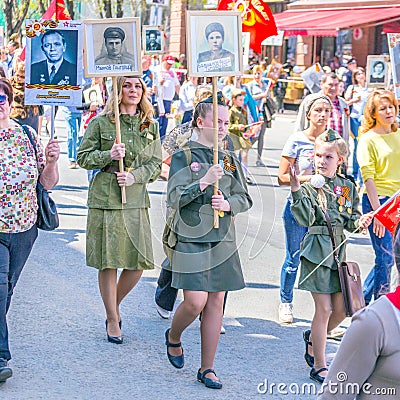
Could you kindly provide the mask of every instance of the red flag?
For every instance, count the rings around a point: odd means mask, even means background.
[[[395,193],[395,194],[376,210],[375,217],[390,231],[393,236],[396,228],[400,221],[400,190]]]
[[[250,32],[250,47],[258,53],[261,53],[261,42],[268,37],[277,35],[278,34],[274,18],[266,0],[220,0],[218,7],[218,10],[231,10],[240,11],[242,14],[242,32]]]
[[[64,0],[52,0],[48,8],[41,18],[43,20],[58,20],[56,21],[65,20],[71,20],[71,17],[66,7]],[[25,61],[26,54],[26,50],[24,46],[22,53],[19,57],[20,61]]]

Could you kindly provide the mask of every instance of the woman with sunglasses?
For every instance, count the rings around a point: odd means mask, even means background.
[[[31,251],[38,234],[36,225],[37,211],[36,184],[39,178],[44,188],[48,190],[56,185],[59,177],[57,163],[60,151],[57,141],[51,139],[44,150],[40,142],[37,133],[31,128],[27,126],[35,144],[34,148],[23,127],[10,119],[13,100],[13,90],[7,79],[0,79],[0,174],[2,178],[1,182],[0,241],[0,383],[12,376],[12,369],[7,365],[11,357],[8,340],[7,313],[9,309],[14,288]]]
[[[167,194],[168,203],[176,213],[172,230],[178,235],[171,262],[172,272],[172,287],[184,290],[184,300],[176,310],[171,327],[165,333],[168,360],[176,368],[182,368],[184,364],[183,348],[180,342],[183,331],[202,313],[200,326],[201,338],[201,366],[197,374],[197,380],[209,388],[220,389],[222,386],[213,369],[214,360],[219,339],[223,312],[223,304],[225,292],[244,288],[244,282],[235,239],[233,216],[240,212],[244,212],[252,206],[252,201],[248,193],[240,163],[231,152],[220,150],[218,156],[219,163],[213,166],[213,141],[214,133],[212,96],[197,104],[192,121],[192,128],[198,139],[189,141],[187,148],[173,154],[171,162]],[[229,122],[229,112],[224,99],[218,97],[218,140],[220,144],[226,135]],[[219,229],[213,229],[214,209],[219,212]],[[218,194],[214,195],[213,185],[216,181],[220,184]]]

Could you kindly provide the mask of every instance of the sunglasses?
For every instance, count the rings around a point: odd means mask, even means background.
[[[7,97],[8,99],[7,95],[3,94],[0,94],[0,105],[4,105],[7,101]]]

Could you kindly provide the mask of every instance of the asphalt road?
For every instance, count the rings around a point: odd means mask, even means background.
[[[221,337],[214,368],[224,384],[222,390],[207,389],[196,381],[196,372],[200,365],[199,322],[194,322],[182,337],[186,361],[183,370],[176,370],[167,362],[164,334],[170,323],[158,317],[154,307],[154,293],[159,268],[145,273],[138,285],[125,300],[121,308],[123,323],[124,345],[115,345],[107,342],[104,324],[105,316],[97,284],[97,271],[85,265],[85,238],[87,182],[86,171],[67,169],[65,122],[57,119],[57,131],[62,150],[60,162],[61,177],[59,184],[52,193],[57,203],[61,221],[60,228],[53,232],[41,232],[15,291],[9,315],[10,339],[13,358],[10,364],[15,375],[0,387],[0,397],[9,400],[108,399],[245,399],[268,398],[282,399],[315,398],[309,391],[318,390],[308,378],[309,370],[303,358],[302,331],[309,326],[314,311],[310,294],[296,289],[294,301],[295,323],[289,326],[281,326],[277,320],[280,268],[284,258],[284,242],[281,215],[288,189],[277,187],[277,169],[282,146],[293,129],[294,117],[285,115],[276,117],[273,128],[267,134],[263,158],[268,168],[255,168],[256,150],[250,151],[250,170],[258,184],[249,188],[255,204],[248,214],[239,216],[236,221],[240,251],[247,287],[243,290],[229,294],[224,322],[226,334]],[[157,181],[149,186],[152,205],[150,212],[153,230],[153,244],[157,266],[162,262],[163,254],[160,240],[164,222],[166,182]],[[349,259],[360,262],[364,278],[372,265],[373,257],[368,237],[359,235],[349,241],[348,251]],[[328,352],[335,353],[338,342],[328,341]]]

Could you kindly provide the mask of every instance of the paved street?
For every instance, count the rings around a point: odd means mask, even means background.
[[[87,182],[86,171],[67,169],[65,124],[61,119],[57,120],[57,132],[62,150],[60,162],[61,177],[59,184],[53,191],[61,219],[60,228],[53,232],[41,232],[15,292],[9,315],[13,377],[0,387],[0,397],[7,400],[132,399],[256,399],[268,398],[281,399],[316,398],[306,392],[300,396],[293,393],[305,383],[317,389],[308,377],[309,370],[303,358],[304,346],[301,332],[309,325],[314,311],[310,293],[296,290],[294,302],[296,320],[292,326],[282,326],[277,321],[280,268],[284,258],[284,239],[281,220],[281,214],[288,190],[277,187],[277,171],[281,149],[286,139],[293,130],[294,118],[285,114],[276,118],[273,129],[266,135],[264,159],[269,168],[249,168],[258,184],[249,188],[255,204],[248,214],[239,216],[236,220],[240,250],[247,287],[242,291],[229,293],[224,323],[226,334],[221,337],[214,368],[224,384],[222,390],[214,391],[197,382],[195,377],[200,364],[200,347],[199,324],[196,320],[184,334],[182,340],[185,353],[185,367],[181,370],[174,369],[167,360],[164,333],[171,323],[160,318],[154,309],[154,292],[159,269],[144,273],[142,280],[126,299],[122,306],[124,344],[118,346],[107,342],[104,323],[105,315],[97,284],[97,270],[85,266],[85,238]],[[153,230],[153,245],[158,267],[164,258],[160,240],[164,222],[166,182],[157,181],[150,185],[152,207],[150,211]],[[374,259],[368,236],[358,235],[348,246],[348,258],[360,262],[364,278]],[[328,341],[328,351],[334,354],[338,342]],[[251,150],[249,166],[255,166],[256,152]],[[279,393],[277,387],[280,382],[286,385],[287,394]]]

